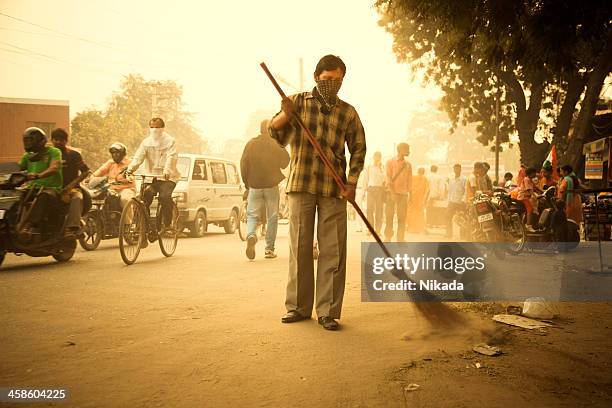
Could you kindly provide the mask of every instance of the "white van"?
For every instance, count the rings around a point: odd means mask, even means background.
[[[192,237],[201,237],[207,230],[208,224],[213,224],[224,227],[226,233],[233,234],[238,227],[239,219],[239,211],[242,201],[243,189],[236,163],[230,160],[194,154],[187,154],[179,153],[177,166],[181,174],[181,179],[177,184],[174,192],[178,199],[179,216],[183,226],[189,228]]]

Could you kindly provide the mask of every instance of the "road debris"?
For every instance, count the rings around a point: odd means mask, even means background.
[[[498,315],[494,315],[492,319],[495,321],[506,324],[523,328],[531,330],[534,329],[538,329],[552,326],[551,324],[542,322],[529,318],[521,316],[505,314],[500,314]]]
[[[527,299],[526,299],[523,306],[522,315],[528,317],[538,319],[552,319],[559,315],[559,311],[557,307],[552,303],[547,301],[541,297],[532,297]]]
[[[415,383],[412,383],[403,388],[405,392],[410,392],[418,390],[420,387],[421,386]]]
[[[485,343],[480,343],[476,345],[474,345],[472,350],[477,353],[484,355],[491,356],[496,356],[501,354],[502,352],[500,348],[492,346],[490,346]]]

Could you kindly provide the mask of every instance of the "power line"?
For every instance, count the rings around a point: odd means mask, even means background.
[[[81,41],[101,46],[108,48],[115,48],[114,46],[97,41],[78,36],[73,34],[65,33],[61,31],[51,28],[17,17],[1,12],[0,11],[0,15],[16,21],[26,24],[49,31],[62,36],[75,39]]]
[[[4,44],[14,48],[18,50],[23,51],[24,54],[28,53],[32,55],[43,57],[54,61],[64,63],[69,63],[66,61],[64,61],[48,55],[40,53],[37,52],[26,48],[20,47],[4,41],[0,41],[1,44]]]
[[[76,62],[67,61],[50,55],[45,54],[26,48],[15,45],[4,41],[0,41],[0,44],[4,44],[15,49],[15,50],[8,49],[4,48],[0,48],[0,50],[7,52],[11,52],[30,57],[44,58],[58,63],[65,64],[70,66],[75,65],[80,65],[92,71],[96,71],[114,77],[121,74],[119,72],[115,72],[101,68],[96,65],[96,67],[91,67],[84,64],[80,61]]]

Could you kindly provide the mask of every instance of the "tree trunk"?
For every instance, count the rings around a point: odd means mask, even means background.
[[[545,77],[544,72],[536,73],[531,83],[530,89],[529,106],[527,104],[525,93],[521,84],[514,73],[506,71],[500,71],[500,77],[504,82],[508,89],[508,93],[509,99],[516,105],[516,115],[515,126],[518,132],[521,163],[528,167],[540,168],[548,152],[550,145],[548,142],[538,143],[534,140],[534,136],[537,129],[545,84]]]
[[[528,108],[522,111],[517,110],[516,126],[519,136],[519,145],[521,153],[521,161],[528,167],[540,168],[546,156],[550,146],[549,142],[537,143],[534,139],[535,133],[537,129],[545,84],[544,75],[540,72],[532,82],[530,90],[529,104]]]
[[[568,81],[566,93],[561,109],[557,118],[556,125],[553,131],[553,145],[557,147],[557,152],[561,153],[559,159],[564,162],[564,152],[566,151],[569,140],[569,132],[572,122],[574,112],[586,85],[586,78],[578,73],[574,71]]]
[[[566,155],[566,162],[570,164],[577,170],[581,162],[582,156],[582,148],[586,137],[590,132],[592,119],[595,114],[600,95],[605,79],[612,70],[612,29],[608,35],[607,42],[593,70],[588,77],[585,96],[581,108],[573,133],[570,139]]]

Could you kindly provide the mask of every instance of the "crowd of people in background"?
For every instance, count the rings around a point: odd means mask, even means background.
[[[368,219],[379,235],[383,236],[386,241],[405,241],[405,233],[428,234],[428,227],[443,227],[447,238],[454,238],[453,223],[454,216],[472,202],[477,192],[492,194],[494,188],[503,188],[516,200],[522,201],[526,212],[525,222],[527,230],[535,228],[539,216],[537,202],[537,197],[550,187],[555,187],[557,199],[564,203],[567,217],[579,224],[582,220],[582,204],[580,194],[572,192],[583,186],[570,165],[554,168],[548,160],[539,168],[521,166],[516,176],[510,172],[505,172],[500,180],[493,180],[490,175],[491,165],[486,162],[475,162],[469,173],[464,175],[464,166],[458,163],[453,165],[451,174],[447,176],[440,175],[438,165],[431,165],[428,174],[425,167],[418,167],[415,174],[412,173],[412,165],[407,159],[410,153],[410,146],[405,143],[399,143],[396,156],[383,163],[381,151],[375,152],[371,163],[366,167],[358,184],[358,203],[365,204]],[[359,231],[364,229],[360,226]]]

